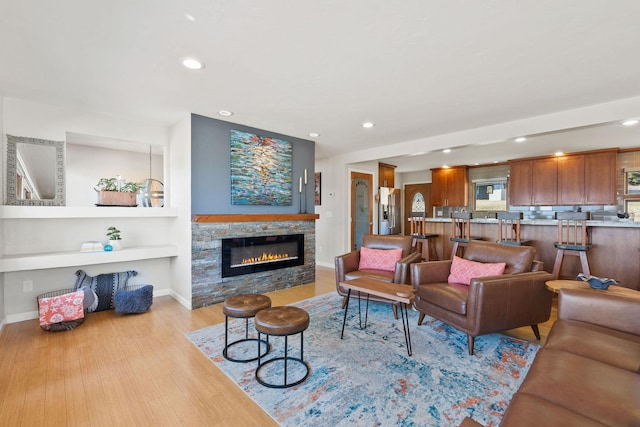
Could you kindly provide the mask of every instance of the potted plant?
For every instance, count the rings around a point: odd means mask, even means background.
[[[113,250],[117,250],[122,249],[122,244],[121,231],[115,227],[111,225],[108,229],[107,236],[109,240],[109,244],[111,245]]]
[[[98,206],[137,206],[136,201],[136,195],[142,185],[139,183],[123,180],[118,177],[116,178],[102,178],[99,180],[95,189],[98,194]]]

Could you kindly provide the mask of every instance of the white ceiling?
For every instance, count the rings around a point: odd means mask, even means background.
[[[405,0],[397,3],[386,0],[314,1],[307,0],[241,1],[197,0],[132,0],[88,1],[0,0],[0,95],[69,106],[173,124],[190,112],[221,119],[218,110],[233,110],[230,121],[307,139],[310,132],[318,132],[316,157],[389,145],[627,98],[640,96],[640,0],[549,0],[531,1],[497,0]],[[470,141],[474,148],[454,150],[455,164],[491,161],[540,154],[545,144],[563,145],[541,139],[535,144],[516,145],[504,142]],[[406,172],[451,162],[432,154],[426,158],[399,157],[382,159]],[[207,63],[204,71],[185,70],[178,61],[191,55]],[[615,146],[640,146],[636,129],[629,143],[616,139]],[[581,145],[584,135],[571,147],[571,152],[590,148]],[[365,120],[377,124],[372,130],[360,127]],[[599,134],[618,125],[593,128]]]

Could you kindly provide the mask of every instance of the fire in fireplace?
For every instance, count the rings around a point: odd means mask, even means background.
[[[304,265],[304,234],[291,234],[287,235],[254,237],[222,239],[222,277],[227,277],[260,272],[295,266]]]

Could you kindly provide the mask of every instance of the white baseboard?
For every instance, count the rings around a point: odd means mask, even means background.
[[[191,301],[184,298],[183,297],[172,290],[167,290],[169,291],[169,295],[176,300],[182,305],[189,310],[192,310],[192,306]]]
[[[37,311],[32,311],[28,312],[25,312],[6,316],[6,323],[8,324],[15,323],[28,320],[37,319],[39,318],[39,312]]]
[[[4,325],[24,321],[31,320],[39,318],[39,311],[29,311],[31,312],[26,312],[9,315],[0,321],[0,331]],[[154,290],[153,296],[154,298],[162,296],[170,296],[178,301],[182,305],[191,310],[190,304],[183,298],[178,295],[170,289],[162,289],[157,291]]]
[[[320,262],[316,261],[316,265],[329,268],[335,268],[335,265],[331,263]]]

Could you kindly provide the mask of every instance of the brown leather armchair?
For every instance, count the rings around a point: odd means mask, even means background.
[[[409,264],[421,261],[421,253],[413,251],[411,236],[393,235],[375,235],[369,234],[363,236],[362,246],[372,249],[402,249],[402,257],[396,264],[395,272],[379,270],[359,270],[360,256],[360,251],[356,250],[346,254],[335,257],[335,263],[336,285],[338,294],[344,297],[343,308],[346,301],[347,290],[340,286],[340,282],[351,280],[361,277],[369,277],[388,282],[402,284],[410,284],[410,277]],[[397,302],[374,296],[370,296],[369,300],[391,304],[392,306],[395,318],[397,319]],[[351,295],[351,298],[358,297],[358,295]]]
[[[527,246],[515,246],[479,241],[470,241],[463,258],[472,261],[488,263],[504,262],[506,265],[504,275],[472,278],[469,285],[448,283],[452,260],[416,263],[411,265],[411,282],[417,294],[413,305],[420,313],[418,324],[428,315],[467,333],[469,355],[473,354],[475,337],[504,330],[530,325],[539,340],[538,324],[547,321],[550,316],[553,293],[545,288],[545,282],[553,279],[553,275],[542,270],[542,262],[534,260],[535,248]]]

